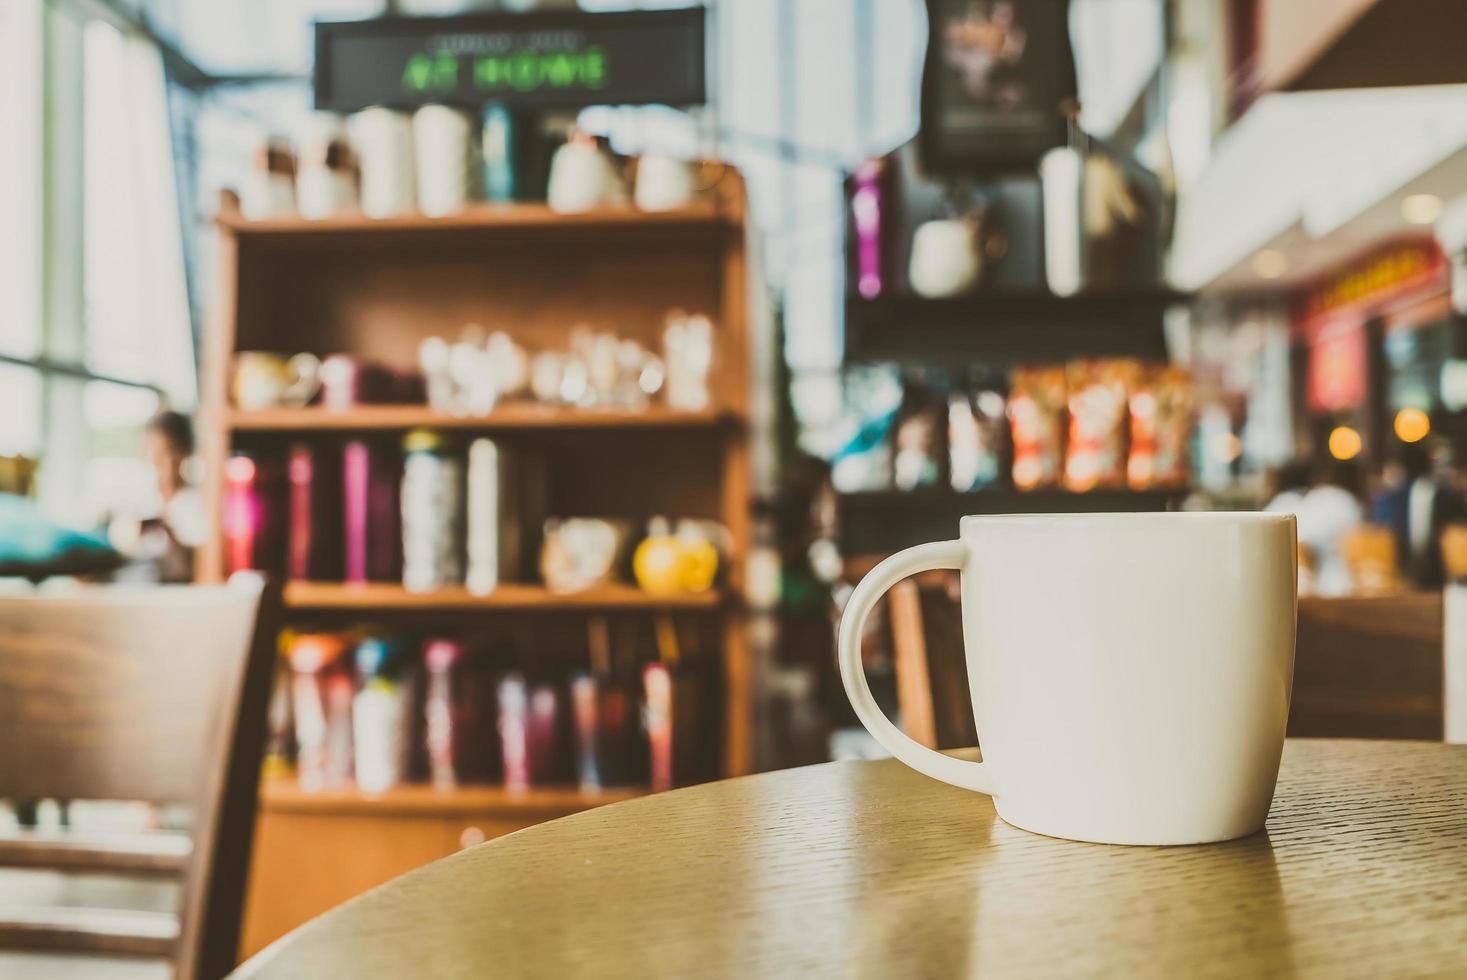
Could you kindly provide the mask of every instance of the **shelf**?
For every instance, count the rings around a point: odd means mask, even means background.
[[[423,405],[366,405],[335,411],[317,407],[228,412],[227,425],[235,431],[276,432],[348,431],[404,431],[416,428],[447,429],[471,431],[502,431],[556,429],[683,429],[718,426],[736,420],[734,414],[720,410],[682,411],[659,407],[635,410],[558,408],[529,403],[512,403],[499,407],[486,416],[466,417],[439,412]]]
[[[925,488],[913,491],[877,491],[837,495],[842,551],[847,554],[886,554],[914,544],[953,537],[963,516],[982,514],[1020,514],[1147,512],[1174,509],[1189,492],[1183,489],[1144,491],[1105,489],[1080,493],[1062,490],[1019,491],[1010,489],[993,489],[961,493],[942,488]]]
[[[358,241],[365,237],[403,239],[495,233],[543,236],[582,232],[600,234],[608,232],[652,233],[723,232],[739,227],[738,218],[710,203],[664,212],[644,212],[631,207],[607,207],[574,214],[557,213],[542,203],[478,204],[451,215],[432,217],[414,213],[376,219],[356,212],[316,220],[295,216],[249,221],[236,211],[222,210],[215,220],[219,227],[246,241],[315,243],[335,241]]]
[[[849,298],[846,316],[846,357],[849,362],[896,361],[931,361],[946,365],[965,359],[990,363],[1054,362],[1089,356],[1121,356],[1164,361],[1166,354],[1163,321],[1166,310],[1189,299],[1187,295],[1159,287],[1084,293],[1064,298],[1045,292],[994,292],[942,299],[896,294],[871,299]]]
[[[262,780],[259,806],[263,811],[315,814],[333,814],[427,816],[485,816],[501,814],[518,818],[538,815],[548,819],[646,795],[650,790],[639,787],[620,787],[588,792],[575,787],[546,787],[514,792],[501,786],[465,786],[447,790],[421,784],[402,785],[380,794],[368,794],[354,787],[339,789],[306,790],[293,778],[276,777]]]
[[[382,612],[426,611],[624,609],[633,610],[715,610],[723,604],[724,594],[719,590],[688,594],[656,595],[630,585],[607,585],[572,593],[556,593],[540,585],[506,583],[486,595],[476,595],[459,586],[422,593],[410,592],[395,583],[348,584],[344,583],[294,581],[285,583],[284,598],[287,608],[298,610]]]

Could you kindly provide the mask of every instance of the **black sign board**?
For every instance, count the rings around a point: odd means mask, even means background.
[[[482,14],[435,18],[392,17],[356,22],[318,22],[315,26],[314,98],[317,108],[348,113],[374,104],[407,109],[432,101],[474,108],[493,102],[516,108],[567,108],[603,104],[645,104],[692,105],[705,102],[705,12],[701,7],[669,10],[602,13],[550,11],[515,14]]]
[[[920,143],[923,165],[931,173],[960,175],[1030,168],[1048,150],[1066,141],[1066,118],[1062,110],[1077,96],[1076,72],[1069,32],[1069,0],[927,0],[929,37],[923,77]]]

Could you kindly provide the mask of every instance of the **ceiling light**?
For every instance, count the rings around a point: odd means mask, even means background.
[[[1441,198],[1433,194],[1421,193],[1406,196],[1401,203],[1401,215],[1406,222],[1417,225],[1428,225],[1434,223],[1441,213],[1444,205]]]
[[[1274,249],[1262,249],[1254,255],[1252,264],[1254,271],[1261,279],[1276,279],[1280,277],[1288,270],[1288,260],[1284,254]]]

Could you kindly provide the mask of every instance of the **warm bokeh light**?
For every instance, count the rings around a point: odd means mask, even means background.
[[[1352,460],[1360,453],[1362,446],[1362,439],[1358,431],[1348,426],[1339,426],[1332,430],[1328,438],[1328,448],[1330,453],[1334,458],[1344,461]]]
[[[1398,438],[1404,443],[1415,443],[1426,437],[1430,431],[1430,421],[1428,415],[1420,409],[1407,407],[1402,409],[1396,414],[1394,422],[1394,431]]]

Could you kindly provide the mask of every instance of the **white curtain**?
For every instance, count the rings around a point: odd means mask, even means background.
[[[126,36],[103,22],[89,23],[84,36],[84,225],[86,342],[88,367],[100,373],[153,383],[161,387],[170,406],[185,411],[196,405],[197,388],[177,182],[171,145],[166,84],[158,49],[143,39]]]

